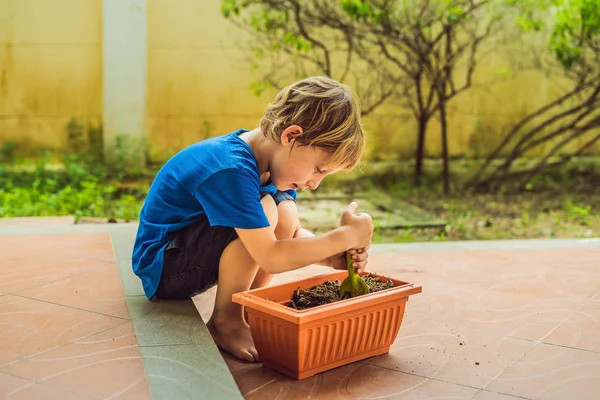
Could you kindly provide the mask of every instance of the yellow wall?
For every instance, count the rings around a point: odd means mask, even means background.
[[[102,114],[101,34],[102,0],[1,0],[0,5],[0,142],[10,141],[35,147],[63,147],[67,144],[66,124],[73,116],[85,123],[99,123]],[[258,76],[250,71],[246,62],[248,53],[237,46],[244,43],[244,35],[221,17],[219,0],[148,0],[148,136],[154,158],[163,158],[186,145],[211,135],[223,134],[241,127],[253,128],[273,93],[256,98],[249,89],[249,83]],[[475,88],[452,103],[450,153],[473,155],[487,151],[509,124],[560,93],[555,84],[538,73],[529,73],[491,87]],[[412,155],[416,136],[416,127],[409,113],[390,104],[365,120],[371,139],[371,155],[389,152]],[[493,71],[506,66],[506,58],[497,53],[478,68],[478,81],[494,79]],[[440,146],[439,129],[434,121],[429,133],[427,147],[431,154],[438,154]],[[473,147],[473,137],[479,138]],[[600,144],[594,149],[600,154]]]
[[[66,145],[66,126],[71,117],[78,117],[84,122],[97,123],[101,117],[101,0],[1,0],[0,5],[0,142],[9,141],[30,146],[51,147],[62,147]]]
[[[159,150],[173,150],[211,135],[221,134],[243,127],[253,129],[265,105],[265,99],[257,99],[247,87],[253,78],[247,66],[239,61],[244,55],[236,46],[236,30],[224,21],[220,13],[220,0],[148,0],[149,57],[148,62],[149,90],[148,94],[149,132],[150,141]]]

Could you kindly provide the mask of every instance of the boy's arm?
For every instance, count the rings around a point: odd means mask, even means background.
[[[341,253],[349,249],[366,247],[370,244],[372,229],[372,220],[367,214],[353,215],[356,205],[350,205],[342,217],[342,222],[340,227],[324,234],[317,236],[311,234],[304,237],[282,240],[276,240],[273,227],[268,227],[256,229],[235,229],[240,239],[256,263],[266,272],[274,274],[296,269],[319,262],[335,254]]]
[[[347,263],[344,251],[330,256],[314,263],[316,265],[327,266],[335,269],[342,270],[347,268]],[[360,271],[363,271],[366,265],[366,261],[368,256],[367,252],[370,247],[369,245],[365,248],[359,249],[357,254],[351,250],[350,252],[354,255],[353,257],[355,261],[355,268]],[[311,237],[316,236],[312,232],[304,228],[301,228],[300,222],[298,222],[298,228],[295,233],[294,238]]]
[[[300,222],[297,223],[299,227],[296,231],[293,237],[294,239],[301,238],[307,238],[316,236],[316,235],[307,229],[301,227]],[[331,262],[328,260],[331,255],[327,257],[312,264],[331,267]]]
[[[243,229],[236,229],[240,239],[256,263],[266,272],[273,274],[289,271],[313,264],[330,256],[335,253],[347,250],[351,233],[348,229],[340,228],[322,235],[295,239],[277,240],[272,230],[268,228],[247,230]]]

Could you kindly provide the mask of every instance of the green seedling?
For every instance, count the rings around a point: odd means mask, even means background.
[[[343,300],[349,297],[354,297],[370,293],[369,287],[361,277],[354,267],[352,266],[353,262],[352,255],[348,252],[346,252],[346,256],[347,268],[349,276],[343,281],[340,287],[340,296]]]

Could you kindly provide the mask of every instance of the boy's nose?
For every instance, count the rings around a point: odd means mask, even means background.
[[[311,180],[307,182],[307,187],[308,187],[312,190],[316,190],[318,187],[320,183],[320,181],[318,181],[316,182]]]

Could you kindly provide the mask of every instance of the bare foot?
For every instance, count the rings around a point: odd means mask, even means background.
[[[228,352],[237,358],[251,362],[256,362],[260,361],[257,350],[254,345],[249,326],[244,320],[235,321],[233,318],[225,319],[222,323],[220,318],[211,318],[208,323],[207,326],[214,340],[218,347]]]

